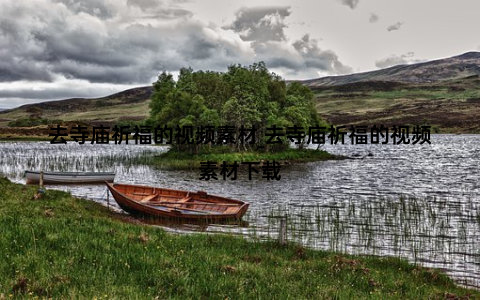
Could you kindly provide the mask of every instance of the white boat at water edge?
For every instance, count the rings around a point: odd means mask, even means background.
[[[113,172],[43,172],[43,183],[48,184],[62,184],[85,183],[104,183],[105,181],[112,182],[114,181],[115,173]],[[41,173],[40,171],[32,171],[26,170],[25,175],[27,184],[39,183],[40,179]]]

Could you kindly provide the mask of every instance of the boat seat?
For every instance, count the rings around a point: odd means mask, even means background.
[[[148,193],[137,193],[136,192],[132,193],[133,195],[142,196],[147,196],[152,194]]]
[[[142,202],[147,202],[151,200],[157,196],[157,194],[152,194],[150,195],[149,195],[145,197],[140,200]]]
[[[187,202],[193,198],[191,197],[187,197],[189,196],[185,197],[177,201],[178,202],[183,203]]]
[[[237,212],[239,208],[236,205],[235,207],[231,207],[227,208],[224,212],[226,214],[235,213]]]

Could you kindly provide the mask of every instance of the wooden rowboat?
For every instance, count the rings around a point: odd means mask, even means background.
[[[162,218],[171,218],[181,220],[190,220],[216,221],[237,220],[241,219],[249,207],[248,203],[237,200],[206,194],[208,193],[202,191],[196,192],[191,192],[154,187],[122,184],[114,184],[106,182],[107,186],[112,194],[115,200],[122,209],[132,214],[138,214]]]
[[[43,183],[48,184],[71,184],[75,183],[79,184],[84,183],[103,183],[106,181],[113,182],[116,173],[106,172],[43,172]],[[36,171],[25,171],[26,180],[28,184],[34,183],[38,183],[40,180],[40,172]]]

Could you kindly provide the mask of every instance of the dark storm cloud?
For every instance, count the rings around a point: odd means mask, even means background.
[[[290,15],[289,7],[263,7],[261,8],[241,8],[236,14],[236,20],[226,29],[231,29],[240,34],[241,38],[246,41],[266,42],[267,41],[284,41],[286,38],[283,30],[286,26],[284,23],[284,18]]]
[[[0,3],[0,76],[0,82],[27,80],[52,82],[59,76],[74,79],[81,79],[96,83],[123,83],[127,84],[148,83],[161,70],[174,71],[193,62],[192,67],[209,67],[206,63],[211,62],[215,68],[221,65],[223,69],[231,63],[246,63],[243,51],[232,39],[228,40],[219,35],[212,34],[205,25],[190,18],[191,13],[165,1],[128,0],[130,7],[123,4],[103,1],[84,0],[80,1],[60,0],[53,1],[41,0],[36,5],[26,2],[15,3],[10,1]],[[149,8],[148,13],[139,14],[140,10],[129,7]]]
[[[392,55],[386,58],[381,59],[376,61],[375,62],[376,67],[381,68],[385,68],[397,65],[398,65],[423,62],[423,60],[418,59],[414,59],[415,53],[413,52],[408,52],[408,53],[400,55]]]
[[[352,9],[355,9],[359,2],[359,0],[337,0],[344,5],[348,6]]]
[[[334,74],[344,73],[351,70],[341,63],[333,51],[320,49],[317,41],[307,36],[293,43],[287,39],[284,30],[287,26],[285,20],[290,14],[290,7],[244,8],[237,12],[235,21],[227,28],[220,28],[192,19],[192,13],[179,6],[182,0],[165,0],[161,1],[141,0],[96,1],[92,0],[38,0],[34,2],[8,0],[0,2],[0,84],[21,81],[25,90],[4,92],[3,97],[33,99],[35,93],[40,99],[62,98],[79,95],[91,95],[78,92],[73,95],[67,92],[68,84],[57,90],[51,86],[61,86],[61,81],[79,81],[83,84],[113,84],[117,85],[150,84],[161,70],[176,71],[180,68],[190,66],[195,69],[225,70],[229,64],[250,64],[256,61],[265,61],[269,67],[285,69],[287,74],[299,74],[305,71],[315,75],[319,71]],[[41,91],[28,89],[28,82],[48,82],[49,88]]]
[[[129,65],[123,51],[118,51],[121,47],[112,42],[108,36],[108,31],[98,17],[88,13],[85,5],[73,5],[67,8],[66,4],[57,2],[48,6],[38,6],[22,3],[23,6],[13,5],[11,1],[0,4],[0,44],[4,50],[0,54],[3,72],[0,81],[13,81],[21,79],[25,80],[52,81],[56,75],[61,74],[62,65],[71,64],[76,64],[79,72],[86,68],[107,66]],[[80,7],[87,11],[76,12]],[[82,0],[79,4],[91,3]],[[67,76],[77,77],[72,74],[64,74]],[[90,79],[87,75],[79,78]],[[14,30],[10,29],[12,23]],[[25,71],[25,66],[29,67]]]
[[[45,81],[52,80],[51,72],[50,74],[45,63],[36,60],[36,57],[44,55],[42,47],[34,42],[32,36],[27,34],[21,29],[16,26],[16,22],[12,20],[19,14],[13,12],[12,17],[8,18],[0,17],[0,82],[5,82],[21,80],[33,80],[37,79]]]
[[[123,48],[121,43],[109,39],[101,34],[94,31],[87,31],[80,28],[70,30],[62,31],[52,31],[44,33],[37,32],[33,32],[32,35],[37,42],[45,46],[45,56],[41,57],[44,60],[55,65],[56,63],[60,64],[66,61],[80,62],[86,65],[98,65],[114,67],[116,66],[120,67],[130,65],[129,58],[130,49],[135,48],[133,44],[129,44],[127,48]]]
[[[179,50],[181,54],[185,57],[187,57],[191,60],[200,60],[200,61],[204,60],[209,59],[214,56],[221,51],[221,46],[203,37],[200,37],[196,35],[192,35],[187,39],[183,48]]]
[[[405,22],[397,22],[394,24],[390,25],[387,29],[387,31],[390,31],[388,32],[392,31],[399,30],[404,23]]]
[[[28,59],[18,60],[20,59],[11,59],[5,58],[0,53],[0,82],[7,82],[23,80],[35,80],[46,81],[48,82],[53,80],[51,73],[45,70],[46,66],[43,64],[37,63],[36,61]]]

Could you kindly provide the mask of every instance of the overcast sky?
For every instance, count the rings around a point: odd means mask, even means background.
[[[480,0],[439,1],[435,0],[282,0],[253,1],[202,0],[0,0],[0,107],[13,107],[26,103],[73,97],[94,97],[103,96],[132,87],[150,85],[161,71],[177,72],[180,67],[191,67],[195,69],[225,71],[228,65],[240,63],[245,65],[264,60],[268,68],[288,79],[305,79],[373,70],[399,64],[442,58],[480,50]]]

